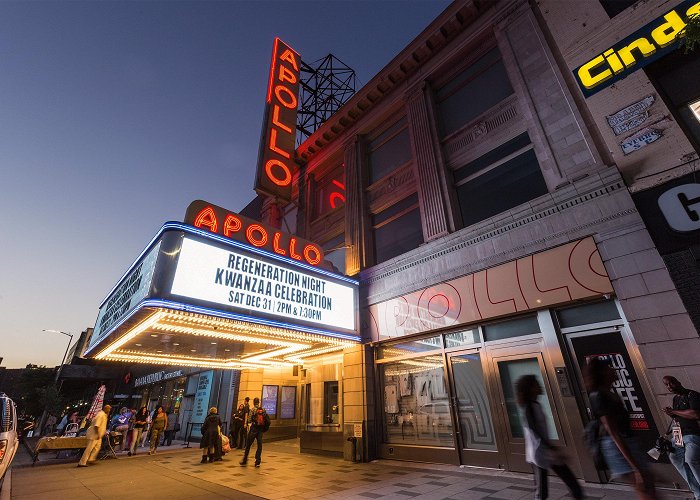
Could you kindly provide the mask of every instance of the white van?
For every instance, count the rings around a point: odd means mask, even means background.
[[[16,405],[10,398],[3,393],[0,393],[0,484],[15,455],[19,444],[19,440],[17,432],[17,422]]]

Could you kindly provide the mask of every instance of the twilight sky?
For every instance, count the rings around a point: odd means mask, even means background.
[[[42,329],[54,329],[76,334],[95,323],[100,301],[166,220],[181,220],[190,201],[200,198],[239,211],[254,195],[252,188],[273,37],[280,36],[311,63],[331,52],[356,71],[359,88],[368,81],[450,3],[444,0],[298,1],[124,1],[120,2],[40,1],[0,1],[0,325],[0,354],[3,366],[14,368],[34,363],[52,366],[60,363],[68,338]]]

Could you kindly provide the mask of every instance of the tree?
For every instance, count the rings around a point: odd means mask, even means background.
[[[686,26],[682,32],[683,39],[681,43],[684,48],[684,53],[687,54],[695,50],[695,46],[700,44],[700,15],[695,15],[688,18]]]
[[[11,396],[17,405],[19,413],[36,417],[40,416],[44,410],[44,403],[42,400],[42,393],[46,394],[48,388],[54,386],[54,369],[35,365],[28,365],[22,372]]]

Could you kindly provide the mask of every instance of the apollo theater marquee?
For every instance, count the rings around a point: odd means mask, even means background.
[[[101,303],[93,335],[84,354],[88,357],[116,361],[213,368],[249,369],[303,364],[305,358],[342,350],[358,343],[358,282],[330,271],[325,263],[322,249],[315,244],[207,202],[198,199],[188,207],[184,222],[166,222]],[[291,195],[300,58],[290,47],[276,38],[273,52],[255,187],[258,192],[277,199],[288,199]]]

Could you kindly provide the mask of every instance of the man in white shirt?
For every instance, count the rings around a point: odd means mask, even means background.
[[[108,416],[111,410],[111,405],[105,405],[102,410],[99,411],[91,421],[88,429],[86,435],[88,439],[88,443],[77,467],[87,467],[88,463],[94,463],[101,446],[102,439],[106,431],[108,420]]]

